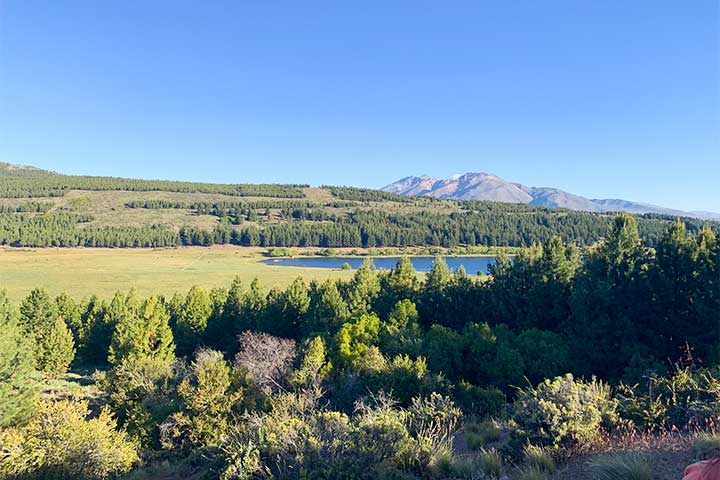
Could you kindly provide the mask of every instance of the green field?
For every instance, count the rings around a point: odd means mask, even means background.
[[[93,294],[106,298],[112,296],[115,291],[136,288],[141,295],[173,293],[177,291],[186,292],[193,284],[207,287],[228,286],[235,276],[239,276],[249,282],[257,276],[265,288],[286,285],[299,276],[307,279],[348,278],[352,275],[351,271],[271,266],[262,263],[262,249],[227,246],[210,247],[187,247],[160,249],[84,249],[78,248],[0,249],[0,288],[5,288],[12,301],[19,301],[35,287],[44,287],[53,295],[65,292],[78,299]]]

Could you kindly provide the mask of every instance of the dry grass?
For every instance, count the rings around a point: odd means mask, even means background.
[[[160,249],[94,249],[72,248],[24,249],[0,248],[0,286],[6,289],[11,300],[18,302],[34,288],[43,286],[53,295],[65,292],[77,299],[95,294],[103,298],[110,298],[115,291],[136,288],[140,295],[163,294],[187,291],[193,284],[208,287],[228,287],[236,275],[248,282],[257,277],[265,288],[287,285],[300,275],[305,279],[351,278],[353,271],[273,266],[262,263],[261,249],[230,246],[184,247]]]

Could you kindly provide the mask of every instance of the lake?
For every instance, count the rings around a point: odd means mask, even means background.
[[[367,257],[294,257],[292,258],[276,258],[264,260],[263,263],[275,266],[340,269],[344,263],[348,263],[353,269],[359,268]],[[494,264],[496,258],[489,256],[449,256],[443,257],[449,268],[454,271],[463,266],[468,274],[488,273],[488,267]],[[435,256],[415,256],[408,257],[416,271],[427,272],[432,268]],[[379,269],[393,269],[401,257],[372,257],[375,267]]]

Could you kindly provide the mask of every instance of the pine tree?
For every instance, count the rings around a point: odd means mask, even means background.
[[[58,315],[63,318],[69,329],[71,330],[75,344],[78,345],[80,341],[82,326],[81,312],[79,307],[71,297],[65,293],[63,293],[55,298],[55,304]]]
[[[20,306],[20,310],[19,323],[27,335],[34,338],[38,331],[47,331],[52,328],[56,315],[56,311],[55,307],[50,300],[50,297],[44,289],[34,289],[23,301]]]
[[[36,337],[38,357],[37,362],[39,370],[51,377],[55,378],[67,372],[75,354],[74,342],[72,333],[62,317],[57,316],[50,330],[41,334]]]
[[[309,308],[310,303],[310,299],[307,286],[302,278],[298,277],[293,281],[281,295],[281,316],[275,319],[273,328],[267,330],[276,335],[285,338],[299,338],[300,329],[300,325]]]
[[[88,365],[99,366],[107,362],[109,344],[114,328],[114,324],[109,323],[110,319],[107,312],[109,308],[105,302],[99,300],[96,296],[92,296],[88,302],[81,316],[83,326],[79,348],[79,356],[82,362]]]
[[[115,327],[110,346],[108,360],[113,366],[117,366],[124,360],[131,361],[147,358],[168,362],[174,359],[174,347],[172,332],[169,325],[169,316],[162,302],[158,297],[152,296],[145,301],[138,310],[121,317]]]
[[[35,371],[34,367],[35,363],[32,351],[32,342],[29,342],[19,325],[9,305],[5,291],[0,291],[0,429],[22,422],[30,417],[39,386],[34,377]]]
[[[313,282],[310,289],[310,304],[301,329],[304,338],[314,335],[320,335],[327,339],[332,338],[349,317],[349,309],[338,289],[335,281],[327,280],[321,284]]]
[[[332,368],[332,364],[327,360],[325,343],[320,336],[309,339],[303,348],[302,357],[299,366],[292,374],[291,383],[295,388],[319,388],[325,378]]]
[[[386,318],[390,311],[395,305],[398,302],[405,299],[415,301],[418,293],[419,285],[416,272],[412,264],[407,256],[403,256],[391,271],[380,276],[380,293],[373,303],[374,311],[382,318]]]
[[[178,355],[185,356],[193,353],[197,347],[201,345],[203,341],[203,336],[207,327],[209,319],[212,313],[212,303],[208,291],[201,287],[193,286],[189,291],[187,295],[181,312],[175,326],[175,332]]]
[[[348,287],[347,302],[352,315],[359,315],[371,312],[371,305],[380,291],[380,285],[377,273],[374,269],[373,263],[371,259],[366,259],[361,266],[355,273]]]
[[[25,298],[20,307],[20,324],[28,338],[32,339],[36,369],[51,376],[57,376],[67,371],[75,353],[73,337],[63,318],[59,316],[57,307],[51,300],[45,289],[35,289]]]

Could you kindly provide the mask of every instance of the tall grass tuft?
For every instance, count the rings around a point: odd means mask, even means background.
[[[593,480],[652,480],[652,475],[651,468],[646,456],[636,452],[629,452],[625,453],[612,454],[601,456],[594,459],[590,462],[590,468]]]
[[[550,474],[554,473],[556,469],[555,461],[551,452],[546,448],[541,446],[527,445],[524,450],[524,454],[526,462],[529,466]]]
[[[517,476],[517,480],[548,480],[548,473],[536,467],[530,467],[520,471]]]
[[[694,440],[692,446],[692,451],[696,459],[701,460],[707,459],[720,454],[720,436],[706,433],[700,433]]]
[[[500,478],[503,472],[503,463],[502,458],[498,452],[494,449],[489,449],[487,450],[482,450],[480,454],[480,459],[481,469],[485,475],[491,478]]]

